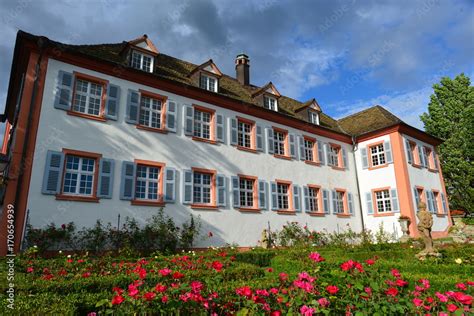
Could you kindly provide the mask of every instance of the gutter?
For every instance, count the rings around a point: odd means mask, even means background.
[[[362,208],[362,202],[360,189],[358,173],[356,162],[355,154],[355,150],[357,146],[356,143],[356,137],[353,136],[352,138],[353,152],[353,157],[355,169],[356,181],[357,188],[358,194],[358,198],[360,210],[362,229],[363,233],[365,230],[365,226],[363,213]]]

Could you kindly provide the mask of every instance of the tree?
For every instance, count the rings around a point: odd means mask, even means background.
[[[440,83],[433,85],[434,92],[431,96],[428,108],[428,113],[423,113],[420,117],[424,125],[426,132],[443,140],[443,144],[439,146],[438,151],[449,199],[451,209],[460,209],[470,212],[474,212],[474,87],[470,85],[470,78],[461,73],[454,79],[443,77]]]

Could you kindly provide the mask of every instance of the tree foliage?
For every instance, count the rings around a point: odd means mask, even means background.
[[[420,118],[424,124],[426,132],[443,140],[443,144],[439,146],[438,151],[448,194],[451,209],[461,209],[470,212],[474,212],[474,88],[471,84],[469,77],[461,74],[453,79],[446,77],[442,78],[440,83],[433,85],[434,92],[431,97],[428,107],[428,113],[423,113]]]

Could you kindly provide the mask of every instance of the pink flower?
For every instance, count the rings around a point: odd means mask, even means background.
[[[400,278],[401,276],[400,272],[396,269],[392,269],[391,272],[392,275],[396,278]]]
[[[423,300],[422,300],[418,298],[414,298],[413,301],[414,305],[418,307],[422,305],[423,304]]]
[[[337,293],[339,290],[339,288],[338,287],[333,285],[330,285],[326,287],[326,289],[328,293],[333,295]]]
[[[317,300],[319,301],[318,302],[321,307],[326,307],[330,305],[329,299],[328,301],[326,298],[321,298]]]
[[[159,270],[159,272],[162,276],[166,276],[168,275],[173,271],[167,268],[166,268],[164,269]]]
[[[448,301],[448,297],[447,296],[442,294],[438,292],[435,293],[435,294],[438,298],[440,301],[441,302],[446,302]]]
[[[270,291],[270,293],[274,294],[278,294],[278,292],[279,292],[277,288],[271,288]]]
[[[154,299],[156,295],[154,292],[148,292],[144,294],[144,298],[148,301],[150,301]]]
[[[453,312],[454,312],[459,308],[455,305],[453,304],[448,304],[447,307],[448,311]]]
[[[449,316],[449,314],[444,312],[441,312],[437,315],[440,316]]]
[[[271,316],[281,316],[282,315],[281,311],[272,311],[270,315]]]
[[[279,276],[280,281],[282,281],[282,282],[287,280],[288,278],[288,274],[284,273],[280,273]]]
[[[117,295],[113,297],[111,304],[113,305],[117,305],[121,304],[124,300],[124,299],[121,295]]]
[[[309,282],[301,280],[295,280],[293,283],[295,287],[301,288],[302,289],[306,292],[311,292],[313,289],[313,285]]]
[[[408,285],[408,282],[401,279],[397,279],[395,283],[396,285],[400,287],[404,287]]]
[[[300,311],[301,315],[306,316],[312,316],[315,311],[316,310],[305,305],[303,305],[300,309]]]
[[[252,295],[252,291],[250,287],[249,286],[246,286],[236,289],[236,294],[242,296],[250,297]]]
[[[161,293],[165,291],[166,291],[167,287],[166,286],[161,284],[157,284],[155,287],[155,291],[159,293]]]
[[[139,277],[140,279],[144,279],[146,277],[147,273],[145,269],[141,268],[139,272]]]
[[[348,271],[353,269],[357,269],[359,272],[363,272],[364,271],[362,266],[359,262],[351,260],[349,260],[341,264],[341,269],[344,271]]]
[[[368,294],[371,295],[372,293],[372,289],[369,287],[365,287],[364,291]]]
[[[201,282],[197,281],[193,281],[193,283],[192,281],[190,285],[192,289],[193,294],[194,293],[200,293],[203,287],[203,284]]]
[[[137,288],[134,284],[130,284],[128,287],[128,295],[133,298],[135,298],[139,293],[138,289]]]
[[[370,265],[368,266],[375,264],[375,260],[371,259],[369,259],[365,261],[367,265]]]
[[[309,259],[315,262],[321,262],[326,260],[317,252],[313,252],[309,254]]]
[[[465,294],[461,292],[454,292],[452,295],[453,298],[458,302],[464,305],[471,305],[472,303],[472,296]]]
[[[391,296],[395,297],[398,293],[398,290],[396,288],[392,287],[388,289],[385,292],[387,296]]]
[[[161,299],[162,303],[167,303],[168,302],[168,298],[165,294]]]
[[[468,290],[467,289],[467,286],[463,283],[459,283],[455,285],[457,286],[456,287],[461,290],[464,291]]]

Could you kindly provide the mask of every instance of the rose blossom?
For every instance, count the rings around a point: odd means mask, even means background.
[[[305,305],[301,307],[300,310],[301,315],[306,316],[312,316],[315,311],[315,309],[309,307]]]
[[[113,305],[117,305],[121,304],[124,300],[124,299],[121,295],[117,295],[113,297],[111,304]]]
[[[318,303],[319,303],[321,307],[326,307],[330,305],[329,299],[328,301],[327,299],[323,297],[323,298],[318,299]]]
[[[317,252],[313,252],[309,254],[309,259],[315,262],[321,262],[326,260]]]
[[[326,287],[327,292],[331,294],[336,294],[339,290],[339,288],[338,287],[333,285],[330,285]]]

